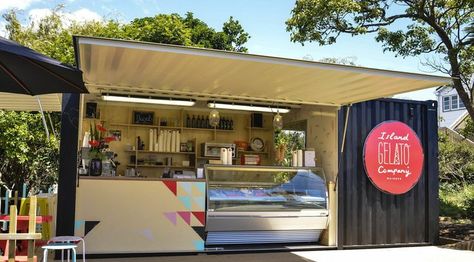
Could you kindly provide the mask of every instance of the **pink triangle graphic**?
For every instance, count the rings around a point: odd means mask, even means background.
[[[179,214],[188,225],[190,225],[191,219],[191,212],[181,211],[176,212]]]
[[[175,226],[177,222],[177,220],[176,213],[174,212],[165,212],[164,214],[170,222],[174,224]]]

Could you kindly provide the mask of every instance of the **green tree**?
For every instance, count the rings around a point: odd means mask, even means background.
[[[223,31],[217,32],[212,28],[189,12],[183,17],[177,14],[158,14],[152,17],[137,18],[128,23],[122,24],[115,20],[82,22],[68,21],[63,11],[63,6],[57,6],[50,15],[44,17],[35,23],[32,19],[28,21],[25,26],[20,23],[18,17],[18,11],[10,10],[2,15],[6,23],[6,28],[9,38],[44,54],[63,62],[71,65],[75,63],[74,50],[72,40],[72,35],[81,35],[152,42],[219,49],[231,51],[246,52],[247,50],[244,46],[249,37],[238,21],[230,17],[228,21],[223,24]]]
[[[438,143],[439,149],[439,176],[441,184],[449,184],[456,187],[472,184],[474,183],[474,146],[465,141],[459,141],[450,137],[447,133],[439,132],[439,139]]]
[[[72,40],[72,35],[80,35],[145,41],[220,49],[243,52],[247,50],[243,46],[248,38],[248,34],[243,30],[238,21],[231,18],[223,26],[223,32],[217,32],[202,21],[194,17],[192,13],[188,13],[184,18],[176,14],[165,15],[161,14],[151,17],[138,18],[126,24],[122,24],[115,20],[84,22],[67,21],[63,11],[63,6],[57,6],[51,14],[35,22],[29,19],[24,26],[18,19],[18,11],[10,10],[3,14],[9,38],[64,63],[73,65],[75,61],[74,50]],[[39,113],[9,112],[0,110],[0,167],[1,183],[11,188],[19,189],[21,184],[25,182],[36,189],[44,189],[56,182],[58,169],[59,145],[57,136],[48,141],[45,136]],[[52,122],[58,124],[54,127],[59,129],[59,118]]]
[[[348,57],[336,58],[333,57],[323,58],[319,60],[319,62],[330,63],[331,63],[356,66],[357,64],[354,62],[358,59],[356,57],[352,56]]]
[[[142,41],[163,43],[188,46],[192,44],[191,39],[191,29],[187,27],[182,18],[176,14],[167,15],[159,14],[153,17],[147,17],[134,19],[130,24],[124,26],[124,28],[127,33],[127,38]]]
[[[471,140],[472,141],[474,141],[474,123],[471,119],[467,119],[466,122],[466,124],[463,129],[460,130],[460,134],[461,134],[465,137]]]
[[[226,46],[226,50],[234,51],[239,52],[248,52],[247,48],[243,46],[248,40],[250,38],[249,34],[245,32],[243,28],[240,24],[239,21],[233,19],[232,15],[228,21],[224,23],[223,28],[223,32],[227,38]]]
[[[322,45],[334,44],[341,34],[348,34],[355,36],[370,33],[376,33],[376,41],[381,42],[385,51],[392,51],[403,57],[420,55],[426,53],[432,53],[442,56],[442,61],[427,61],[427,64],[439,71],[450,74],[453,78],[453,85],[467,109],[471,118],[474,119],[473,86],[469,83],[474,70],[474,46],[470,45],[468,39],[470,34],[464,30],[474,19],[474,0],[395,0],[391,1],[361,0],[297,0],[292,12],[292,16],[286,21],[287,30],[291,32],[291,41],[298,42],[315,41]],[[402,30],[394,30],[396,23],[402,24],[407,23],[406,28]]]
[[[22,184],[25,183],[35,191],[44,190],[57,181],[59,150],[59,144],[57,137],[53,136],[48,140],[46,137],[42,123],[41,115],[37,113],[6,111],[0,110],[0,167],[1,183],[11,189],[21,189]],[[57,133],[59,129],[59,114],[50,114],[51,119],[51,123],[55,123],[52,127]]]

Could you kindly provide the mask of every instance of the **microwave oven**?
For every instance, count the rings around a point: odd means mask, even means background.
[[[236,158],[236,145],[232,143],[202,143],[201,146],[201,153],[203,157],[215,157],[219,158],[220,154],[221,148],[232,148],[232,158]]]

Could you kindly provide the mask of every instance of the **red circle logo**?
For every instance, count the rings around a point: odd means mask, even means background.
[[[367,175],[376,188],[384,192],[392,194],[402,194],[407,192],[416,185],[420,177],[423,168],[424,156],[423,149],[420,140],[415,132],[407,124],[397,121],[385,121],[373,128],[367,137],[364,146],[364,164]]]

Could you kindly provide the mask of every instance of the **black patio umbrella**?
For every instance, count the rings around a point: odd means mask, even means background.
[[[53,93],[88,93],[82,78],[82,72],[78,69],[71,67],[49,57],[43,55],[33,50],[8,39],[0,37],[0,92],[16,93],[20,94],[37,95]]]
[[[83,81],[82,72],[78,69],[64,64],[56,60],[41,54],[33,50],[8,39],[0,37],[0,92],[32,95],[33,96],[44,94],[59,93],[88,93]],[[39,97],[36,97],[42,117],[47,136],[49,139],[49,133]]]

